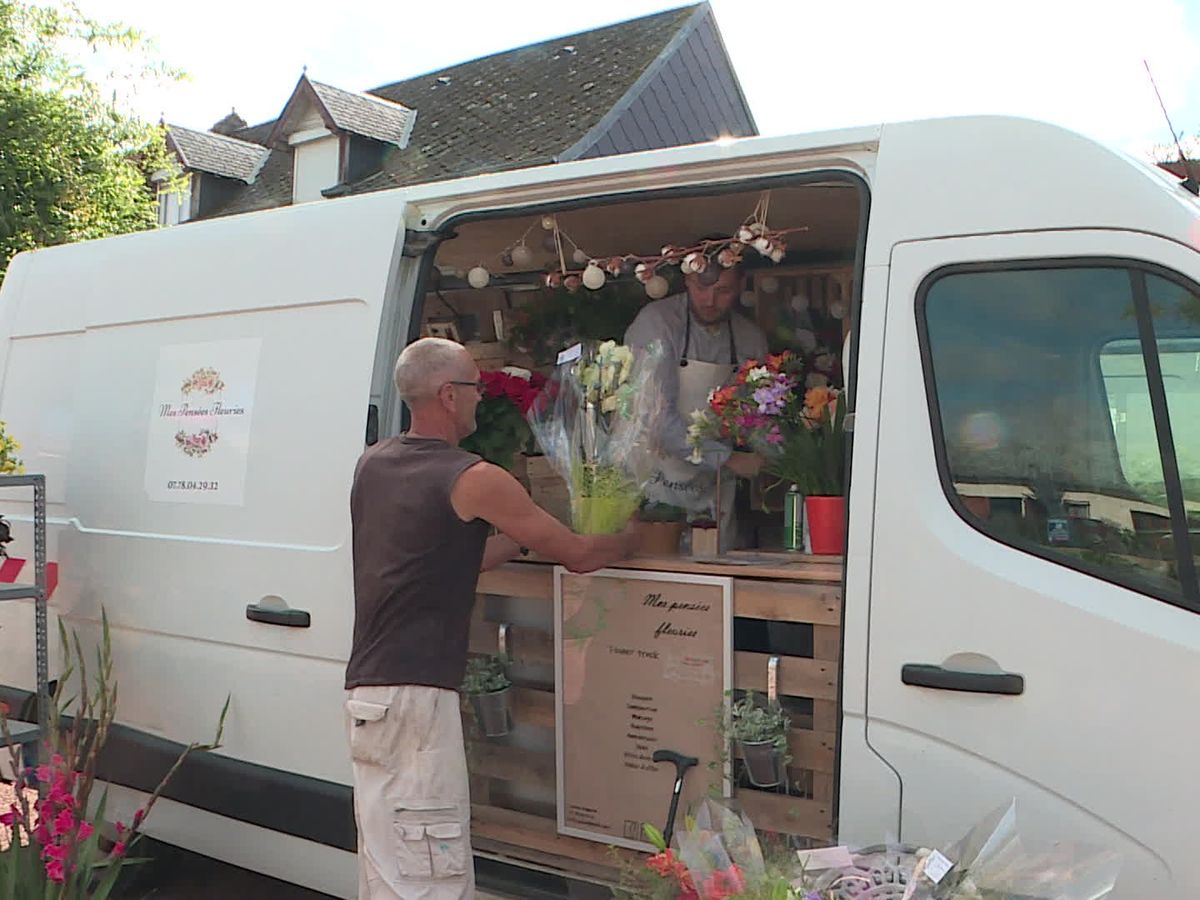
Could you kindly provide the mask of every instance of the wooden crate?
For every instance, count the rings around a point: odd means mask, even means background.
[[[569,526],[571,521],[569,492],[565,481],[553,468],[545,456],[532,456],[525,459],[525,468],[530,494],[535,503],[560,521]]]
[[[761,564],[752,566],[697,563],[685,557],[632,559],[616,567],[671,572],[692,572],[734,577],[734,615],[743,618],[809,624],[813,630],[813,657],[781,656],[777,672],[779,694],[811,702],[812,715],[793,716],[790,740],[789,795],[746,788],[737,790],[737,797],[759,830],[800,837],[816,844],[831,843],[836,834],[833,810],[839,692],[838,660],[841,649],[841,558],[758,554]],[[624,850],[616,858],[604,844],[557,835],[554,816],[513,808],[505,799],[514,785],[530,793],[552,798],[557,784],[554,753],[555,699],[553,683],[519,680],[513,691],[513,723],[525,736],[536,735],[541,752],[509,745],[506,740],[473,742],[468,756],[472,774],[473,838],[478,846],[513,859],[589,878],[616,879],[615,859],[635,856]],[[553,567],[535,562],[512,563],[481,575],[477,587],[481,595],[524,598],[524,605],[539,604],[544,611],[536,623],[508,626],[506,647],[517,671],[553,671]],[[734,687],[765,691],[769,655],[739,651],[734,654]],[[475,608],[470,637],[471,652],[496,652],[500,622],[488,620],[482,596]],[[545,460],[530,458],[530,480],[547,476]]]

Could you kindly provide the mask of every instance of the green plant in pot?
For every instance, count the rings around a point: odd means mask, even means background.
[[[496,655],[472,656],[468,662],[461,690],[469,697],[483,733],[488,737],[506,736],[509,730],[510,696],[511,681],[508,676],[506,661]]]
[[[642,504],[638,513],[642,535],[641,552],[650,556],[673,556],[678,554],[680,539],[685,526],[686,512],[682,508],[664,503],[645,500]]]
[[[790,720],[779,703],[763,700],[754,692],[749,692],[731,704],[729,723],[729,737],[738,743],[750,782],[757,787],[774,787],[779,784],[790,757],[787,751]]]

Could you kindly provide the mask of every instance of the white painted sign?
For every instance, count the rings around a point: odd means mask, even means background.
[[[160,351],[149,423],[144,487],[151,501],[242,505],[261,339],[253,338],[164,346]]]

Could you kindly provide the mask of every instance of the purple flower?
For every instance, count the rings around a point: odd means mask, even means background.
[[[753,399],[758,405],[758,413],[766,415],[776,415],[783,411],[791,386],[786,376],[780,375],[769,385],[756,389],[753,394]]]

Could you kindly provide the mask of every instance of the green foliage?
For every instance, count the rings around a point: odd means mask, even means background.
[[[565,289],[543,290],[529,303],[519,308],[517,320],[509,326],[508,344],[514,348],[530,354],[538,365],[553,363],[559,350],[582,340],[613,340],[621,343],[627,328],[647,301],[644,286],[635,280],[611,280],[598,290],[580,289],[574,292]]]
[[[502,690],[511,686],[505,663],[500,657],[492,655],[472,656],[468,661],[466,672],[462,685],[462,691],[467,694],[480,694],[491,693]]]
[[[111,74],[127,83],[180,75],[149,59],[150,44],[138,31],[89,19],[73,7],[43,8],[15,0],[0,0],[0,205],[0,279],[12,256],[24,250],[152,228],[157,222],[157,197],[148,177],[173,166],[161,128],[147,124],[122,111],[116,96],[106,98],[77,61],[99,50],[115,51],[126,67]]]
[[[528,425],[518,409],[504,397],[481,399],[476,411],[476,430],[458,444],[461,448],[479,455],[487,461],[511,471],[516,453],[530,443],[531,433]]]
[[[788,732],[790,728],[790,720],[781,706],[777,703],[760,703],[756,694],[751,691],[732,703],[730,711],[730,738],[745,743],[771,742],[775,750],[785,754],[788,746]]]

